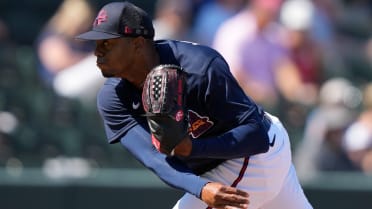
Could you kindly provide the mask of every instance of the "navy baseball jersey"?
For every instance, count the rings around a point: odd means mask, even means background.
[[[160,64],[174,64],[182,67],[186,73],[186,109],[189,122],[189,133],[193,139],[193,148],[190,157],[176,159],[181,161],[196,174],[201,174],[215,167],[225,160],[266,152],[270,146],[266,128],[263,122],[264,118],[264,111],[249,98],[240,87],[231,73],[227,64],[221,55],[211,48],[187,42],[164,40],[154,42],[160,58]],[[148,131],[147,122],[143,112],[141,97],[142,89],[138,89],[124,79],[118,78],[109,78],[103,86],[98,95],[98,109],[104,121],[104,126],[109,143],[119,142],[133,127],[140,127]],[[147,157],[135,156],[141,161]],[[213,140],[220,140],[221,143],[213,143]],[[150,136],[147,141],[151,143]],[[201,144],[200,140],[205,140]]]

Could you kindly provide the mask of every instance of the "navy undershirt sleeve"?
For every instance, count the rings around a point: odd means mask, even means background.
[[[164,182],[172,187],[182,190],[194,195],[199,198],[201,194],[202,189],[208,182],[207,180],[193,174],[191,170],[186,167],[182,162],[173,157],[168,157],[158,152],[151,142],[149,133],[139,125],[137,125],[130,129],[127,133],[120,141],[123,146],[138,160],[146,167],[152,171]]]
[[[206,158],[229,159],[237,158],[246,157],[257,154],[267,152],[269,148],[269,141],[266,132],[262,129],[258,123],[251,123],[239,126],[221,135],[214,137],[210,137],[199,139],[192,139],[192,151],[189,157]]]

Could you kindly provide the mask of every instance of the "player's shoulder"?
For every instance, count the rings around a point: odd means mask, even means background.
[[[191,56],[196,54],[197,55],[201,55],[208,56],[212,58],[215,56],[220,56],[219,52],[218,52],[214,49],[208,46],[193,42],[185,41],[175,41],[174,44],[180,48],[184,49],[186,52],[190,52],[190,54]]]
[[[184,58],[196,60],[200,60],[201,56],[205,58],[212,58],[218,56],[222,56],[216,50],[208,46],[203,45],[198,43],[188,41],[170,40],[162,40],[156,42],[158,46],[162,46],[164,48],[165,44],[169,48],[176,58],[180,59],[181,57]]]
[[[124,90],[123,85],[124,87],[125,80],[124,80],[120,78],[107,78],[105,82],[101,87],[97,95],[97,103],[98,107],[103,107],[109,105],[109,103],[113,101],[118,99],[119,92]]]
[[[161,63],[170,63],[179,65],[183,67],[187,71],[191,71],[188,73],[193,73],[197,74],[202,75],[209,69],[212,62],[217,59],[224,60],[224,59],[219,52],[212,48],[207,46],[192,42],[185,41],[169,40],[165,40],[159,41],[157,43],[158,50],[160,55]]]
[[[116,88],[119,86],[123,86],[124,80],[120,78],[114,77],[110,78],[107,78],[103,85],[102,86],[100,90],[100,92],[105,93],[106,93],[106,91],[115,89]],[[103,91],[105,92],[102,92]]]

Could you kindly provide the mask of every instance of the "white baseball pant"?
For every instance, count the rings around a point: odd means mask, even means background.
[[[290,141],[287,132],[278,118],[267,113],[271,120],[272,124],[268,133],[272,144],[275,135],[275,140],[273,146],[265,153],[252,156],[248,158],[239,158],[226,161],[214,169],[202,175],[202,177],[213,181],[222,183],[227,185],[231,185],[248,192],[250,204],[247,206],[251,209],[311,209],[313,208],[305,196],[297,177],[295,169],[292,163]],[[172,209],[210,209],[203,201],[188,193],[187,192],[176,204]]]

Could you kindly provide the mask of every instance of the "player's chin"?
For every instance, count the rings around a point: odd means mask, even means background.
[[[101,72],[103,77],[107,78],[114,77],[114,74],[108,72],[102,71]]]
[[[114,74],[107,69],[104,65],[100,64],[97,65],[100,69],[103,77],[109,78],[110,77],[114,77]]]

